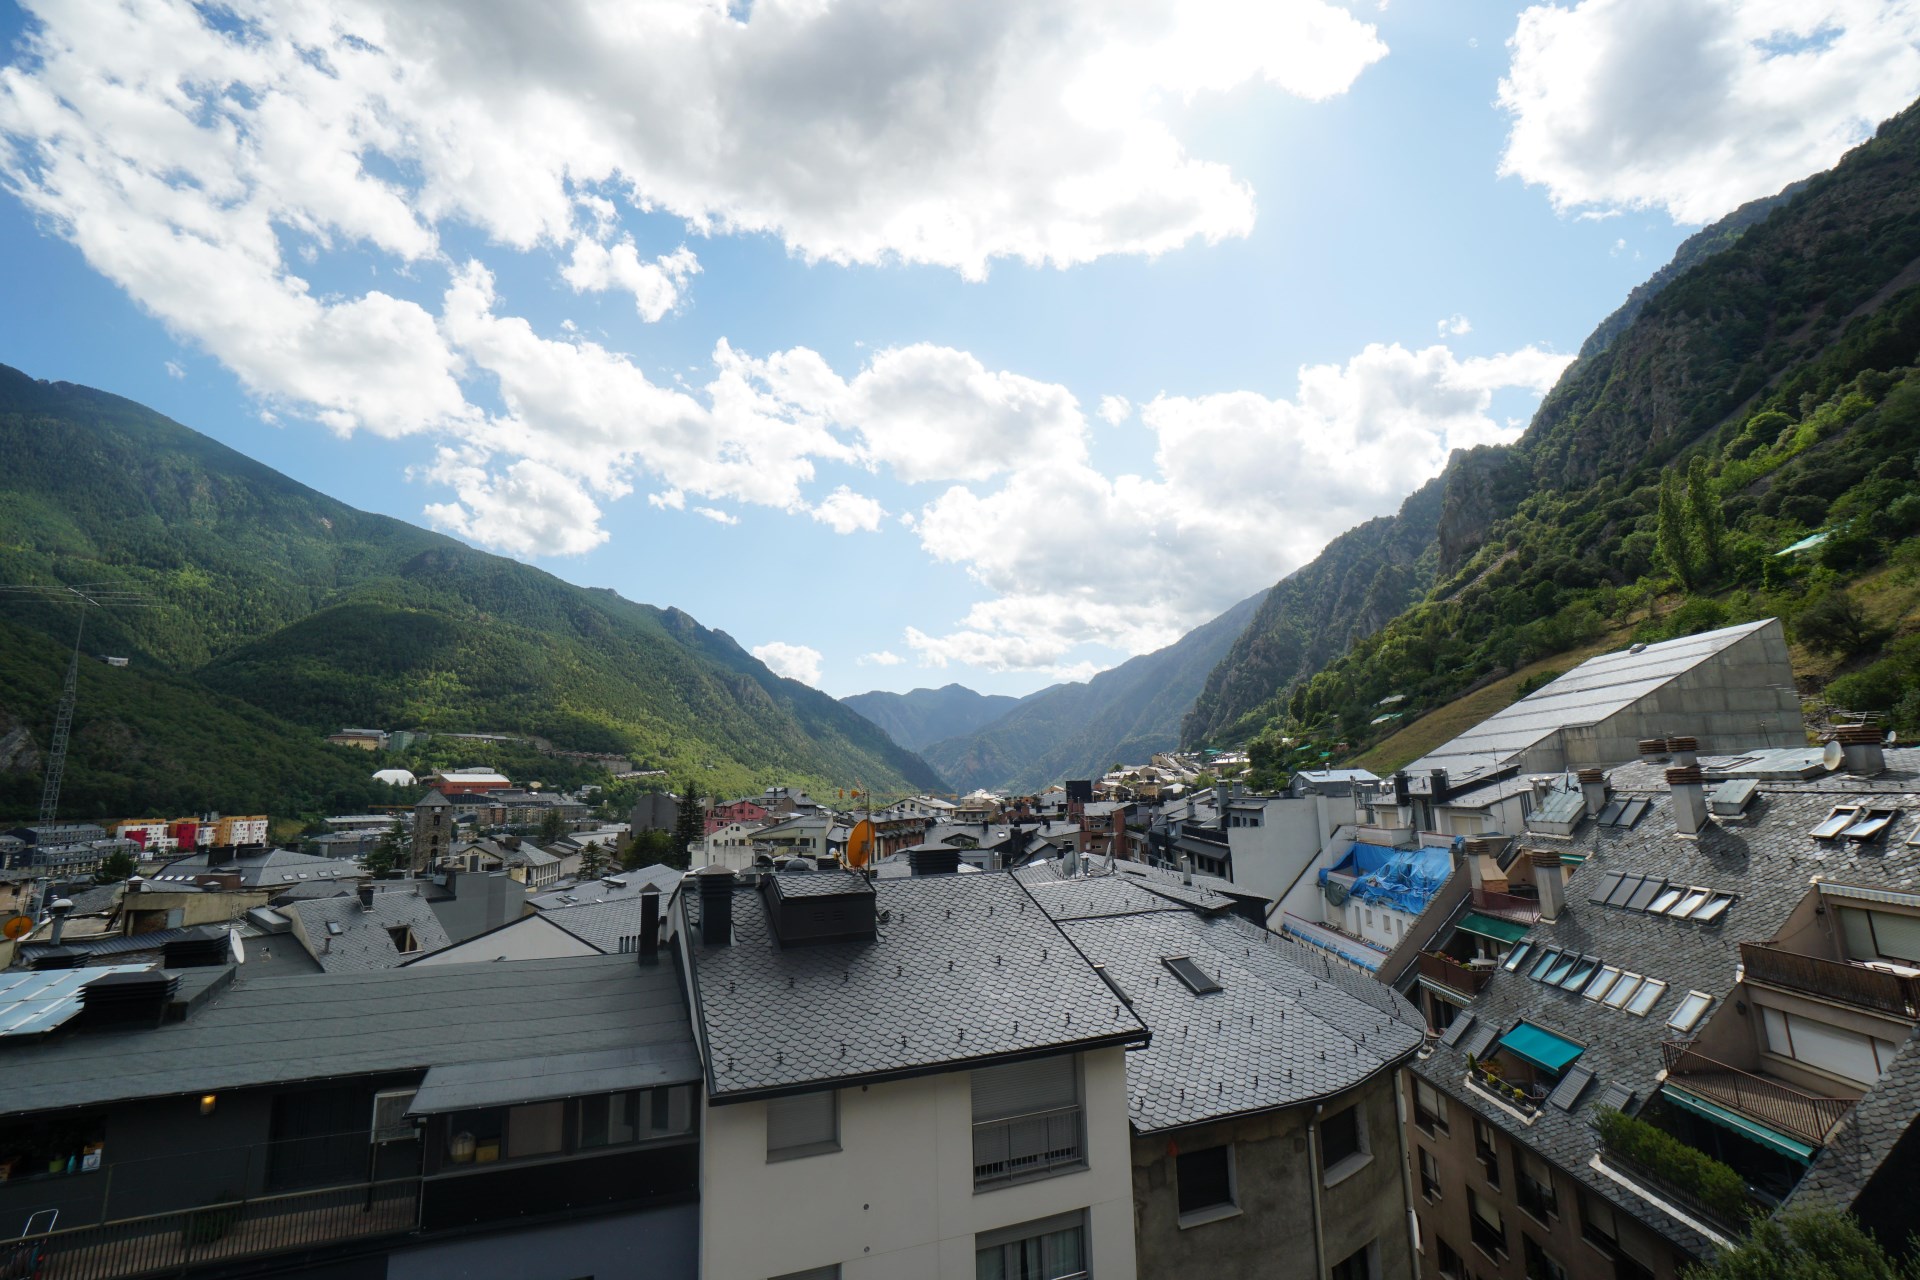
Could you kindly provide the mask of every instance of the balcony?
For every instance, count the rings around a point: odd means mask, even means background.
[[[1540,918],[1540,905],[1537,898],[1510,893],[1487,890],[1475,890],[1472,894],[1474,909],[1505,919],[1529,925],[1537,922]]]
[[[1762,944],[1741,943],[1740,952],[1747,979],[1901,1018],[1920,1019],[1920,979],[1854,964],[1795,953]]]
[[[1492,978],[1495,967],[1473,967],[1440,952],[1422,951],[1417,958],[1417,973],[1421,978],[1468,997],[1477,996]]]
[[[1853,1107],[1854,1099],[1813,1096],[1783,1083],[1712,1059],[1683,1044],[1664,1042],[1662,1050],[1670,1082],[1719,1105],[1741,1113],[1817,1147],[1824,1145],[1831,1130]]]
[[[1469,1083],[1495,1097],[1502,1103],[1528,1117],[1537,1113],[1548,1092],[1547,1088],[1542,1082],[1513,1080],[1506,1078],[1497,1059],[1472,1063],[1469,1073]]]
[[[1081,1107],[1075,1105],[973,1124],[974,1189],[984,1190],[1083,1166],[1085,1162]]]
[[[39,1280],[120,1280],[153,1275],[173,1275],[198,1267],[412,1231],[417,1224],[419,1179],[406,1179],[226,1202],[194,1209],[49,1232],[0,1243],[0,1276],[32,1276]]]

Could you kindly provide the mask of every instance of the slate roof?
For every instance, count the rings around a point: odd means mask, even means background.
[[[835,942],[782,949],[775,939],[760,888],[742,884],[732,892],[733,943],[711,946],[700,940],[700,894],[681,894],[682,938],[692,975],[710,1098],[716,1104],[861,1082],[968,1069],[972,1066],[1147,1040],[1147,1028],[1117,1002],[1092,967],[1010,872],[988,872],[872,881],[880,922],[876,940]]]
[[[126,1100],[426,1068],[445,1063],[503,1061],[616,1048],[624,1045],[684,1042],[691,1038],[679,980],[671,966],[639,967],[627,956],[591,956],[501,964],[470,964],[291,977],[251,978],[244,973],[182,1021],[136,1031],[72,1033],[37,1044],[7,1045],[3,1055],[7,1087],[0,1095],[0,1113],[16,1114]]]
[[[570,886],[562,886],[528,897],[528,904],[539,910],[571,907],[598,901],[614,901],[626,898],[636,898],[650,885],[664,894],[670,894],[677,889],[686,872],[658,863],[628,871],[614,871],[599,879],[582,880]]]
[[[249,887],[268,887],[314,880],[355,880],[365,875],[365,870],[353,861],[323,858],[287,850],[271,849],[255,853],[240,853],[210,867],[205,853],[194,854],[167,864],[151,879],[164,883],[171,878],[185,878],[216,873],[239,875],[242,884]]]
[[[621,952],[623,939],[637,939],[641,933],[642,901],[638,894],[610,901],[555,908],[537,914],[603,953],[612,954]],[[662,919],[669,908],[670,890],[660,898]]]
[[[414,952],[400,953],[387,931],[401,926],[410,928],[419,944],[418,953],[435,951],[450,945],[450,938],[424,898],[413,892],[375,892],[371,907],[364,907],[357,895],[290,903],[283,910],[304,925],[308,949],[317,963],[328,973],[373,971],[395,967]],[[337,935],[329,930],[330,923],[340,927]]]
[[[1616,795],[1647,797],[1653,805],[1631,831],[1584,821],[1569,839],[1529,836],[1526,844],[1587,854],[1582,865],[1567,868],[1567,908],[1557,921],[1533,925],[1527,940],[1576,950],[1669,984],[1644,1017],[1532,981],[1524,972],[1497,971],[1469,1010],[1478,1022],[1452,1046],[1444,1040],[1414,1070],[1453,1098],[1682,1246],[1704,1256],[1713,1245],[1698,1233],[1588,1168],[1598,1148],[1591,1115],[1609,1086],[1626,1086],[1641,1104],[1660,1087],[1661,1042],[1682,1037],[1665,1025],[1680,998],[1695,988],[1713,996],[1712,1019],[1735,984],[1740,942],[1770,941],[1816,878],[1856,885],[1920,890],[1920,848],[1905,843],[1920,833],[1920,751],[1888,750],[1888,771],[1866,780],[1840,772],[1805,781],[1762,782],[1742,816],[1717,818],[1697,840],[1677,836],[1662,766],[1637,763],[1613,769],[1608,780]],[[1570,1111],[1545,1106],[1531,1125],[1523,1125],[1464,1085],[1465,1050],[1485,1026],[1501,1034],[1523,1019],[1587,1047],[1577,1061],[1597,1076]],[[1888,1077],[1858,1104],[1802,1185],[1832,1202],[1849,1202],[1920,1106],[1920,1062],[1910,1041]],[[1654,875],[1739,895],[1718,923],[1705,925],[1593,904],[1588,899],[1608,872]],[[1816,841],[1807,834],[1834,806],[1863,794],[1895,795],[1903,813],[1883,840],[1866,845]],[[1902,1101],[1890,1106],[1876,1095],[1889,1086]]]

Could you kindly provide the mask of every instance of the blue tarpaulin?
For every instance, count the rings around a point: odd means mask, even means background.
[[[1414,915],[1421,912],[1446,879],[1452,867],[1452,852],[1446,848],[1397,849],[1357,842],[1334,870],[1355,875],[1351,894],[1366,903],[1390,906]]]

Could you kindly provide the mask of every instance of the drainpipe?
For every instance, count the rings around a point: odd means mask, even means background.
[[[1308,1147],[1310,1184],[1310,1200],[1315,1250],[1314,1280],[1326,1280],[1326,1268],[1321,1199],[1322,1182],[1320,1160],[1320,1144],[1319,1122],[1325,1105],[1316,1102],[1312,1117],[1309,1121],[1309,1143]]]
[[[1412,1179],[1409,1145],[1405,1137],[1407,1127],[1407,1109],[1405,1096],[1406,1073],[1404,1068],[1395,1072],[1393,1089],[1396,1106],[1397,1139],[1399,1144],[1403,1190],[1412,1274],[1419,1278],[1421,1254]]]

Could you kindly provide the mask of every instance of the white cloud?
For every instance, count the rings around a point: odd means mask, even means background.
[[[164,361],[164,367],[169,377],[176,380],[183,380],[186,376],[186,371],[182,365],[172,360]]]
[[[820,682],[823,657],[820,651],[809,646],[792,644],[780,641],[772,641],[752,648],[750,652],[776,674],[817,688]]]
[[[1472,328],[1471,322],[1464,314],[1456,313],[1439,321],[1436,326],[1438,334],[1443,337],[1452,336],[1463,336],[1471,332]]]
[[[634,294],[637,314],[648,324],[659,320],[676,305],[687,279],[701,270],[696,257],[685,245],[650,262],[642,262],[630,236],[609,247],[583,235],[574,242],[571,260],[560,274],[578,292],[595,292],[618,288]]]
[[[429,505],[425,513],[433,523],[460,536],[522,556],[582,554],[608,539],[598,524],[600,511],[572,479],[537,461],[523,459],[490,474],[478,458],[452,449],[442,449],[430,477],[455,489],[459,502]]]
[[[899,655],[889,650],[881,650],[862,655],[856,659],[856,666],[895,666],[903,664],[905,659]]]
[[[1920,4],[1874,0],[1584,0],[1570,7],[1541,4],[1523,11],[1509,45],[1512,63],[1498,93],[1512,125],[1499,171],[1545,187],[1557,210],[1661,208],[1678,222],[1702,223],[1833,163],[1920,92]]]
[[[1133,407],[1126,397],[1114,395],[1104,395],[1099,402],[1098,416],[1110,425],[1120,425],[1132,415]]]
[[[877,500],[854,492],[846,485],[841,485],[811,510],[812,518],[828,525],[840,534],[849,534],[856,531],[877,531],[886,512]]]
[[[695,513],[709,520],[727,526],[734,526],[740,523],[738,516],[717,508],[705,506],[697,506],[693,508]]]

